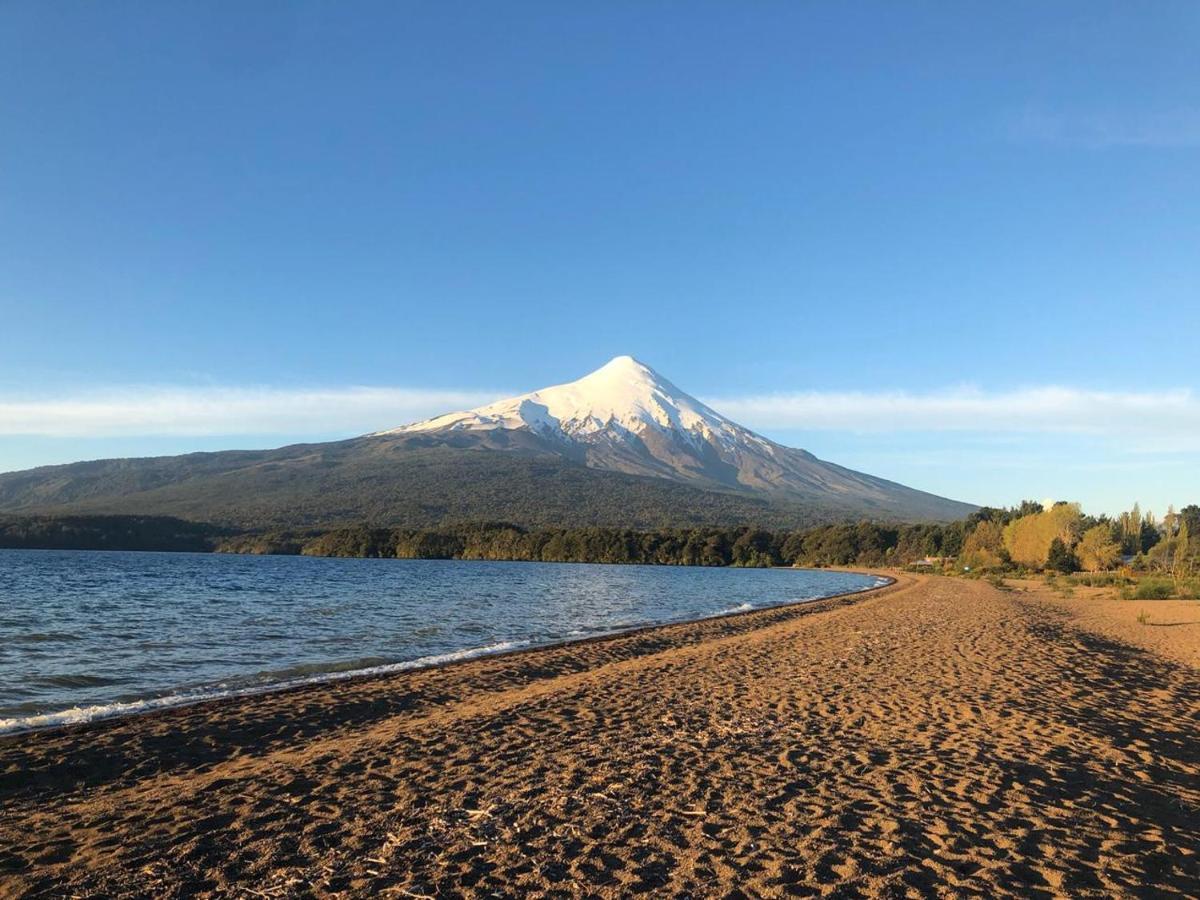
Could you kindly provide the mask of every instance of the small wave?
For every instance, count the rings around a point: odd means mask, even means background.
[[[52,674],[30,678],[28,684],[39,687],[77,688],[106,686],[123,683],[126,679],[84,674]]]
[[[0,718],[0,735],[59,726],[80,724],[125,715],[143,714],[151,711],[190,705],[211,700],[256,695],[299,686],[340,681],[356,677],[379,675],[424,668],[510,651],[527,645],[529,640],[501,641],[490,645],[422,657],[414,660],[383,664],[342,671],[324,671],[313,675],[242,688],[204,688],[141,700],[94,705],[20,717]]]
[[[429,667],[512,650],[531,645],[577,640],[588,637],[618,634],[633,629],[667,622],[628,617],[602,626],[587,626],[556,634],[535,634],[524,640],[507,641],[399,662],[384,662],[369,658],[340,663],[332,662],[311,667],[301,666],[289,670],[260,673],[256,676],[240,676],[227,682],[180,689],[163,696],[117,701],[50,712],[0,717],[0,734],[63,726],[193,704],[216,699],[261,694],[308,684],[322,683]],[[824,599],[828,594],[794,597],[781,603],[742,603],[697,618],[707,618],[740,613],[792,603],[804,603]],[[869,577],[861,580],[858,589],[843,588],[835,593],[853,593],[892,583],[892,579]],[[196,642],[194,648],[209,648],[216,653],[225,648],[215,642]],[[25,653],[59,653],[56,648],[30,648]],[[97,682],[82,682],[78,686],[91,686]],[[422,630],[439,631],[435,625]],[[60,682],[59,687],[76,686]],[[35,642],[37,635],[26,635]],[[17,711],[10,707],[9,714]]]
[[[266,670],[247,677],[266,685],[285,683],[301,678],[323,675],[331,675],[343,672],[356,673],[380,666],[392,664],[390,659],[383,657],[370,657],[337,662],[323,662],[301,663],[285,668],[274,670]],[[351,641],[343,640],[338,643],[346,643]]]
[[[17,644],[26,643],[71,642],[83,640],[80,636],[67,632],[33,632],[17,635],[7,638],[8,642]]]
[[[756,608],[753,603],[745,602],[737,606],[718,610],[708,615],[709,618],[716,617],[750,611]]]

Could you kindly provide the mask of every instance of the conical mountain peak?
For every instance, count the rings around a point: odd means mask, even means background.
[[[542,435],[581,439],[603,432],[638,436],[649,430],[678,432],[709,439],[720,437],[728,440],[744,430],[672,384],[647,365],[630,356],[618,356],[576,381],[545,388],[463,412],[453,413],[392,430],[387,434],[466,430],[527,429]]]
[[[614,357],[598,370],[599,371],[610,369],[636,371],[649,370],[649,367],[642,363],[631,355],[620,355]]]
[[[618,356],[578,380],[541,389],[462,412],[453,413],[381,433],[406,442],[414,438],[421,447],[440,444],[452,448],[557,455],[592,468],[675,480],[702,487],[796,499],[817,500],[831,508],[851,507],[882,513],[911,501],[920,509],[927,496],[885,481],[825,463],[803,450],[788,448],[760,436],[726,418],[682,390],[646,364],[630,356]],[[957,506],[951,502],[928,497],[938,511]]]
[[[632,356],[618,356],[577,380],[373,435],[330,444],[213,454],[199,472],[192,457],[102,461],[0,477],[0,500],[11,510],[65,509],[82,502],[82,511],[136,511],[143,514],[204,516],[220,522],[244,513],[247,495],[275,522],[295,522],[299,511],[320,517],[314,522],[343,524],[350,516],[424,522],[433,509],[455,517],[547,524],[609,524],[615,508],[627,526],[643,521],[710,524],[748,517],[745,495],[754,497],[753,516],[779,514],[775,501],[804,506],[806,520],[850,515],[884,518],[956,519],[974,508],[837,466],[763,438],[720,415]],[[665,491],[657,482],[665,479],[690,489]],[[270,473],[282,466],[290,473],[284,480]],[[170,491],[148,490],[147,485],[171,484]]]
[[[590,386],[594,389],[599,389],[603,385],[612,387],[624,385],[632,388],[639,385],[650,385],[666,381],[650,367],[630,356],[618,356],[573,383],[578,386]]]
[[[652,368],[630,355],[620,355],[613,358],[588,376],[603,374],[626,377],[632,379],[656,378],[657,374]]]

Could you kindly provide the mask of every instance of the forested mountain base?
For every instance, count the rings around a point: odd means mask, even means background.
[[[850,565],[901,565],[935,552],[958,552],[967,524],[886,526],[872,523],[820,527],[783,533],[754,527],[661,529],[650,531],[604,528],[526,530],[513,525],[500,523],[425,530],[359,527],[338,529],[307,537],[291,533],[240,536],[222,541],[216,548],[222,552],[259,553],[299,553],[315,556],[420,559],[459,559],[707,566]]]
[[[492,452],[423,445],[417,437],[355,440],[315,445],[299,445],[268,451],[229,451],[135,460],[101,460],[0,475],[0,516],[44,516],[155,515],[219,524],[240,531],[267,529],[326,529],[368,522],[390,527],[435,528],[462,522],[505,521],[527,528],[604,526],[649,529],[664,527],[759,525],[779,530],[863,518],[924,520],[949,516],[904,515],[901,510],[835,502],[836,498],[817,496],[801,500],[702,488],[665,479],[598,470],[546,454]]]
[[[0,547],[31,548],[213,551],[232,553],[381,558],[497,560],[715,566],[906,566],[920,561],[944,571],[1005,573],[1014,571],[1101,572],[1120,567],[1171,576],[1177,587],[1200,572],[1200,507],[1193,505],[1158,519],[1135,509],[1117,518],[1083,516],[1076,504],[1057,504],[1047,509],[1028,501],[1013,509],[984,508],[959,521],[945,524],[893,524],[870,522],[817,526],[799,530],[781,530],[751,525],[644,529],[600,527],[528,528],[510,523],[473,523],[426,529],[365,526],[324,529],[243,532],[165,517],[126,516],[40,517],[0,521]]]
[[[161,516],[33,516],[0,521],[0,549],[49,549],[208,552],[234,532],[211,525]]]
[[[968,524],[887,526],[871,523],[819,527],[798,531],[775,531],[752,526],[642,530],[597,527],[546,529],[527,529],[507,523],[468,524],[438,529],[409,529],[360,526],[322,531],[282,531],[245,533],[164,517],[107,516],[26,518],[0,522],[0,548],[211,551],[231,553],[379,558],[500,560],[718,566],[901,564],[932,553],[957,553]]]

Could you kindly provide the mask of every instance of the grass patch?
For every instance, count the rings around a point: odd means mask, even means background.
[[[1073,585],[1092,587],[1104,587],[1123,586],[1135,583],[1134,579],[1117,572],[1098,572],[1094,573],[1077,573],[1066,576]]]
[[[1057,575],[1047,573],[1044,577],[1045,583],[1050,590],[1064,598],[1072,597],[1074,594],[1074,586],[1069,576]]]
[[[1127,586],[1122,590],[1122,597],[1126,599],[1147,600],[1162,600],[1171,598],[1175,592],[1175,585],[1172,580],[1165,578],[1142,578],[1133,585]]]
[[[1200,599],[1200,578],[1190,578],[1182,581],[1179,585],[1177,591],[1177,595],[1182,599]]]

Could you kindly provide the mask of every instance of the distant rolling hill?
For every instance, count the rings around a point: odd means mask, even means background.
[[[345,441],[297,445],[262,451],[228,451],[153,458],[104,460],[46,467],[0,475],[0,512],[166,515],[239,527],[321,527],[362,522],[417,526],[500,519],[528,526],[613,525],[644,528],[677,525],[761,524],[781,529],[854,518],[919,521],[960,519],[976,508],[824,462],[806,452],[780,446],[720,416],[634,359],[620,357],[583,379],[480,408]]]

